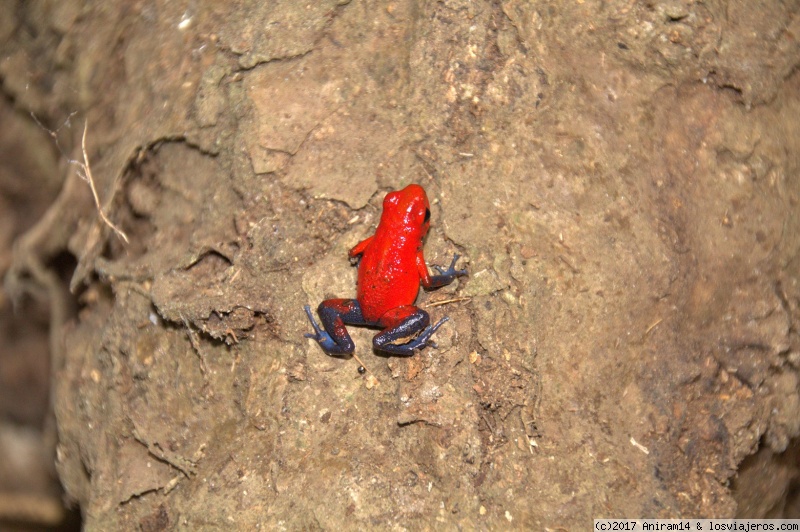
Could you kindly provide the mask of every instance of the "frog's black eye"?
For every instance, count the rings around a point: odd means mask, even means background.
[[[424,223],[425,223],[429,222],[431,215],[430,209],[426,208],[424,219]]]

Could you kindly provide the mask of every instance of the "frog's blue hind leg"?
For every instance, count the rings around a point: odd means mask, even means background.
[[[314,318],[309,305],[305,306],[304,309],[313,328],[315,333],[306,333],[305,337],[315,339],[328,355],[344,355],[353,353],[355,346],[344,324],[359,325],[371,325],[364,320],[360,305],[356,299],[330,299],[322,302],[317,309],[324,331]]]
[[[421,349],[429,345],[435,347],[434,343],[430,341],[431,336],[450,318],[444,317],[434,325],[430,326],[430,318],[427,312],[414,306],[404,306],[387,312],[381,319],[378,325],[385,326],[384,330],[373,338],[373,345],[376,350],[398,355],[407,356],[413,355],[416,349]]]

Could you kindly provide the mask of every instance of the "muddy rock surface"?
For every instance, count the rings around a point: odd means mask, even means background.
[[[12,319],[14,301],[31,301],[41,351],[49,352],[56,468],[67,495],[90,529],[241,528],[328,529],[345,528],[584,529],[596,517],[800,517],[798,462],[800,427],[800,6],[791,2],[581,2],[465,1],[150,2],[22,2],[0,26],[0,114],[12,116],[30,136],[0,135],[0,151],[31,156],[3,158],[0,204],[27,197],[35,209],[0,208],[0,272],[5,276],[4,315]],[[424,245],[429,264],[446,265],[457,252],[470,275],[417,299],[435,320],[449,316],[432,346],[408,359],[373,354],[370,330],[351,328],[359,359],[329,357],[302,334],[311,331],[302,306],[355,295],[355,273],[346,251],[375,230],[384,194],[413,182],[423,185],[432,201],[432,228]],[[17,327],[0,333],[24,344]]]

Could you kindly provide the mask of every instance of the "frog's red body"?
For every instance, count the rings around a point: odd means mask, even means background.
[[[384,199],[381,219],[374,235],[356,245],[349,253],[350,257],[362,256],[359,263],[357,297],[366,320],[377,322],[388,311],[413,304],[418,294],[420,282],[426,287],[430,285],[430,277],[423,256],[422,241],[430,226],[430,206],[424,190],[421,186],[413,184],[400,191],[389,193]]]
[[[425,347],[431,336],[447,318],[443,318],[436,325],[429,327],[430,319],[426,312],[414,306],[420,284],[427,289],[448,285],[458,276],[466,275],[466,270],[454,270],[457,254],[447,271],[438,268],[440,275],[430,276],[423,255],[423,240],[430,226],[430,207],[424,188],[413,183],[402,190],[389,193],[384,199],[382,216],[375,234],[356,245],[348,252],[351,258],[360,258],[358,265],[358,286],[356,299],[335,299],[323,301],[317,309],[326,331],[316,325],[308,305],[305,309],[316,333],[305,335],[316,339],[328,354],[345,354],[353,352],[354,346],[344,325],[349,324],[380,327],[385,329],[374,338],[373,344],[376,349],[396,354],[411,355],[414,349]],[[396,343],[410,339],[407,343]]]

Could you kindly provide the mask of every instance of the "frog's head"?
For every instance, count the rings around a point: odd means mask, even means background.
[[[383,204],[383,211],[381,219],[381,225],[385,224],[399,231],[417,233],[419,238],[425,237],[429,229],[431,213],[428,199],[424,189],[419,184],[411,184],[401,190],[392,192],[386,195]]]

